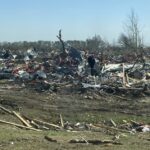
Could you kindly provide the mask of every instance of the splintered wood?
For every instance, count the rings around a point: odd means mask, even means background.
[[[53,128],[57,129],[61,129],[63,128],[59,126],[54,124],[49,123],[35,119],[26,119],[29,117],[23,117],[18,113],[14,111],[9,110],[2,106],[0,106],[0,109],[3,110],[3,111],[8,113],[18,118],[24,125],[17,124],[12,122],[9,122],[4,120],[0,120],[0,123],[4,123],[6,124],[13,125],[20,128],[28,129],[36,131],[43,131],[38,129],[41,129],[48,130],[53,127]],[[63,126],[63,121],[61,118],[61,122]]]
[[[23,123],[24,124],[28,127],[32,127],[26,120],[17,113],[14,111],[13,110],[13,114],[18,118],[19,118],[19,121],[20,119]]]
[[[41,131],[41,130],[30,127],[25,126],[18,124],[10,122],[4,121],[5,120],[0,120],[0,123],[2,123],[15,126],[21,128],[28,129],[36,131]]]

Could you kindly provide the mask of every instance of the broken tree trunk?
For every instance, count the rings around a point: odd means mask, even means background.
[[[63,52],[65,52],[65,45],[63,40],[62,39],[61,30],[59,30],[59,35],[57,37],[60,41],[62,45]]]

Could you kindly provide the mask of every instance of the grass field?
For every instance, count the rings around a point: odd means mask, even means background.
[[[123,98],[112,95],[108,96],[93,96],[91,99],[85,98],[85,94],[65,94],[60,92],[56,93],[38,93],[32,90],[22,89],[11,89],[7,90],[0,90],[0,101],[1,105],[11,110],[20,111],[20,113],[24,115],[34,119],[38,119],[52,123],[59,124],[60,120],[59,115],[62,114],[64,122],[67,121],[73,123],[81,122],[90,123],[98,123],[106,121],[113,119],[117,125],[122,124],[124,120],[128,121],[133,120],[139,122],[143,122],[146,124],[150,124],[150,97],[137,97],[127,96]],[[131,150],[149,150],[150,144],[150,137],[149,133],[134,133],[136,134],[116,132],[110,134],[104,128],[100,131],[80,131],[76,132],[58,131],[53,130],[45,131],[34,131],[21,129],[14,126],[7,125],[0,123],[0,149],[5,150],[44,150],[48,149],[57,150],[70,150],[74,149],[81,150]],[[95,145],[91,144],[77,144],[69,143],[70,140],[75,139],[79,139],[83,138],[87,140],[112,140],[115,134],[121,136],[118,140],[122,145],[106,144]],[[21,124],[21,122],[15,117],[0,110],[0,119]],[[45,139],[45,135],[57,141],[58,142],[51,142]]]

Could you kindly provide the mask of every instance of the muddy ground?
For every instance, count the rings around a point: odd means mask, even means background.
[[[72,123],[82,122],[89,123],[97,123],[106,122],[113,119],[116,124],[122,124],[124,120],[128,121],[133,120],[139,122],[143,122],[146,124],[150,124],[150,97],[143,95],[138,96],[128,95],[97,95],[92,92],[88,93],[88,92],[83,93],[77,92],[70,92],[70,86],[66,91],[58,90],[57,93],[45,92],[37,93],[34,89],[20,88],[15,88],[9,87],[5,84],[1,83],[0,96],[0,104],[6,108],[13,110],[21,114],[33,119],[37,119],[56,124],[60,125],[60,113],[63,117],[64,122],[68,121]],[[40,132],[21,129],[13,126],[7,125],[0,123],[0,148],[5,150],[9,149],[16,150],[32,150],[37,149],[42,150],[46,149],[61,150],[81,149],[82,150],[96,150],[100,149],[104,150],[111,149],[128,150],[132,149],[139,150],[148,150],[150,146],[150,137],[149,133],[137,133],[133,134],[127,133],[118,133],[116,132],[111,134],[104,130],[104,129],[98,132],[83,131],[77,132],[57,131],[53,130]],[[105,144],[98,145],[86,144],[72,144],[68,142],[69,140],[83,137],[85,139],[111,140],[116,134],[120,134],[119,143],[120,141],[121,145]],[[8,114],[1,110],[0,111],[0,119],[21,124],[19,120],[13,116]],[[48,141],[43,137],[48,136],[52,138],[57,140],[57,143]]]

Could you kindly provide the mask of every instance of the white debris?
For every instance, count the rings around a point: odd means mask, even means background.
[[[100,88],[102,86],[99,84],[94,85],[86,83],[82,83],[82,86],[85,88],[90,88],[88,87],[95,88]]]
[[[150,132],[150,127],[147,125],[145,125],[142,130],[142,132]]]

